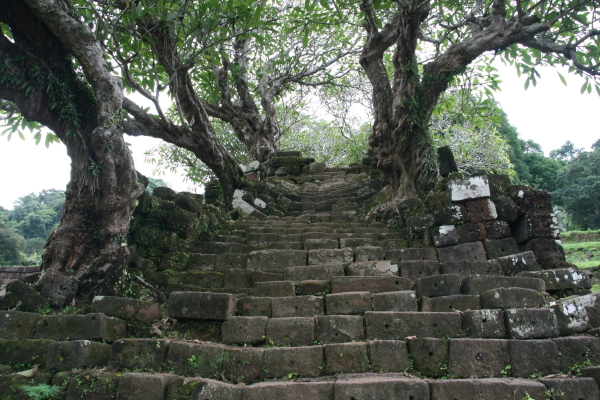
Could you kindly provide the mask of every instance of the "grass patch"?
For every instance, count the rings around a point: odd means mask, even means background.
[[[577,265],[580,268],[588,268],[598,266],[600,266],[600,240],[595,242],[562,243],[564,248],[567,261]],[[593,257],[589,257],[591,253]]]

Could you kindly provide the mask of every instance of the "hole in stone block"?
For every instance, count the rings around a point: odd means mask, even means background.
[[[428,352],[429,356],[433,356],[433,352],[429,352],[429,354]]]
[[[482,320],[483,323],[487,322],[487,320],[488,319],[484,318]]]

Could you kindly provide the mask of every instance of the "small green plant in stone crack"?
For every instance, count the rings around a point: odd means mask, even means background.
[[[36,400],[48,400],[56,398],[60,394],[62,389],[58,386],[54,386],[43,383],[38,385],[26,386],[21,386],[20,389],[22,391],[27,395],[29,399]]]
[[[527,393],[526,393],[522,400],[536,400]]]
[[[589,349],[587,349],[585,355],[584,354],[585,359],[583,362],[574,364],[574,365],[569,368],[570,371],[577,374],[579,376],[581,376],[581,370],[584,368],[593,366],[593,364],[589,358]]]
[[[509,376],[513,367],[511,365],[507,365],[501,372],[502,377],[506,377]]]

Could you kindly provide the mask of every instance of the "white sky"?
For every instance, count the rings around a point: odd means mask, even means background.
[[[517,128],[521,138],[525,140],[531,139],[540,144],[546,154],[570,140],[577,146],[589,150],[592,143],[600,138],[600,98],[593,90],[591,94],[579,94],[583,79],[562,71],[568,83],[567,88],[563,85],[554,69],[540,71],[543,78],[538,80],[537,87],[530,86],[528,90],[524,90],[524,77],[518,78],[514,67],[506,67],[497,62],[502,82],[502,91],[496,94],[497,99],[508,116],[510,123]],[[12,209],[12,203],[18,198],[30,193],[52,188],[64,190],[69,179],[70,161],[62,144],[54,143],[47,150],[42,143],[36,146],[31,136],[26,134],[26,141],[22,141],[15,135],[9,143],[5,136],[0,138],[0,206]],[[184,182],[179,176],[169,173],[163,176],[154,176],[152,166],[144,162],[144,151],[156,146],[161,142],[157,139],[136,137],[127,137],[125,141],[130,142],[136,168],[143,174],[165,180],[176,190],[189,190],[189,184]]]

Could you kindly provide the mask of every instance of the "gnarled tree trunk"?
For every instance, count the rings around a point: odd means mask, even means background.
[[[37,285],[43,295],[49,298],[54,305],[63,305],[75,296],[86,296],[115,293],[115,285],[122,275],[128,251],[124,245],[136,199],[143,190],[143,186],[137,182],[132,160],[118,125],[122,99],[122,87],[118,78],[110,74],[101,48],[87,26],[71,16],[65,2],[32,0],[0,0],[0,20],[11,28],[13,41],[8,40],[4,34],[0,35],[0,57],[7,68],[2,72],[11,78],[0,83],[0,98],[13,102],[26,119],[39,122],[52,130],[66,146],[71,162],[71,179],[67,188],[65,205],[60,225],[51,235],[42,255],[43,273]],[[76,58],[84,72],[87,82],[78,77],[72,57]]]
[[[360,63],[372,85],[375,117],[370,143],[378,158],[378,166],[386,175],[390,182],[388,193],[392,204],[433,189],[439,175],[435,148],[428,130],[429,121],[441,95],[446,91],[453,78],[485,51],[502,49],[514,43],[528,43],[536,35],[549,29],[548,25],[539,23],[538,19],[531,17],[523,18],[519,23],[506,19],[505,0],[493,0],[492,17],[484,16],[479,20],[473,15],[480,10],[475,8],[464,25],[473,24],[472,35],[454,44],[420,68],[417,59],[417,43],[423,39],[422,25],[429,17],[431,2],[416,0],[399,2],[391,20],[381,30],[378,25],[375,7],[372,0],[363,0],[361,7],[365,14],[367,37],[360,59]],[[383,60],[384,53],[394,45],[393,76],[391,82]]]

